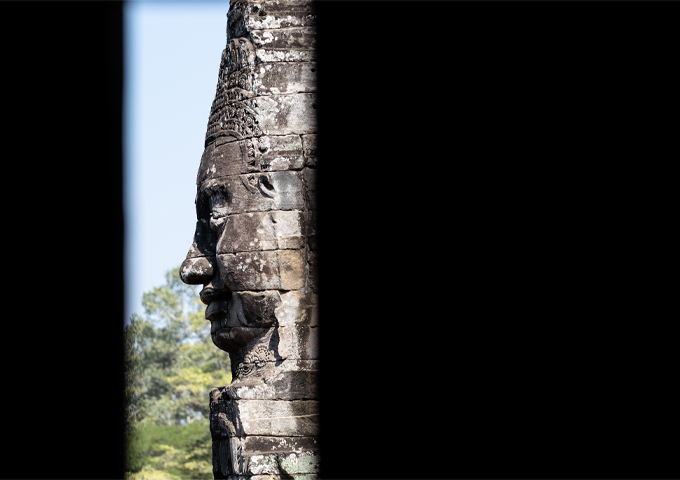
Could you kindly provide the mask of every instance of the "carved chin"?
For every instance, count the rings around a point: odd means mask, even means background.
[[[253,339],[267,331],[267,328],[243,327],[226,327],[218,330],[212,334],[213,343],[219,348],[228,352],[234,351],[247,345]]]

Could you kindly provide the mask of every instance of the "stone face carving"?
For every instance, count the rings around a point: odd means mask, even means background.
[[[318,349],[318,304],[317,299],[315,169],[317,165],[316,140],[316,108],[315,17],[311,2],[302,0],[232,1],[227,18],[227,44],[222,55],[215,98],[210,112],[204,150],[197,175],[197,222],[193,243],[179,272],[184,283],[204,285],[200,295],[205,305],[214,345],[230,353],[233,380],[230,385],[213,389],[210,396],[213,470],[216,479],[256,476],[260,478],[317,478],[319,470]]]

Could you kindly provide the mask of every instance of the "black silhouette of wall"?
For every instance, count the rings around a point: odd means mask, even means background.
[[[0,15],[2,19],[3,165],[4,229],[9,246],[5,256],[9,283],[5,284],[2,361],[3,379],[2,405],[4,441],[2,477],[8,478],[123,478],[123,381],[122,368],[123,284],[122,107],[123,70],[123,2],[1,2]]]

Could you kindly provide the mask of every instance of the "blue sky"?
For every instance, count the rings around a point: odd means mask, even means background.
[[[226,43],[226,15],[229,5],[228,1],[150,1],[135,0],[126,2],[124,9],[125,45],[124,114],[124,193],[126,266],[126,321],[133,312],[142,313],[141,301],[142,293],[164,283],[164,273],[182,262],[192,242],[196,219],[194,205],[196,189],[195,180],[203,148],[205,132],[217,82],[221,53]]]

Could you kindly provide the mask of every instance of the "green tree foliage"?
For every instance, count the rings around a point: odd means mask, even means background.
[[[151,480],[158,478],[212,478],[210,433],[208,424],[209,408],[209,392],[212,388],[224,386],[231,382],[229,357],[212,344],[209,323],[204,317],[204,307],[198,296],[197,287],[186,285],[179,280],[179,267],[166,273],[166,283],[143,294],[144,315],[133,314],[124,330],[126,351],[126,382],[128,457],[128,478]]]

